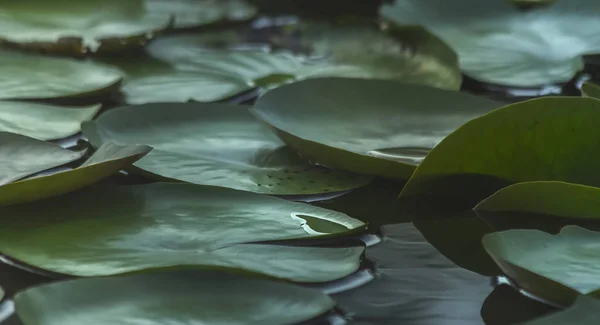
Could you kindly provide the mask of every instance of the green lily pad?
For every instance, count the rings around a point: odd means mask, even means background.
[[[65,107],[27,102],[5,101],[0,101],[0,132],[8,132],[21,134],[30,137],[42,140],[55,140],[71,136],[81,131],[81,123],[90,120],[97,114],[102,105],[98,104],[82,107]]]
[[[95,186],[66,195],[39,202],[0,209],[3,226],[0,230],[0,252],[22,262],[45,270],[76,276],[103,276],[150,269],[183,266],[242,269],[300,282],[319,282],[335,280],[350,274],[359,268],[362,247],[340,248],[277,246],[250,243],[269,241],[304,239],[346,234],[364,228],[364,223],[340,213],[304,204],[248,192],[218,187],[183,184],[156,183],[136,186]],[[80,214],[85,206],[85,215]]]
[[[436,206],[447,205],[459,206],[464,209],[471,209],[482,200],[504,187],[519,182],[542,181],[560,181],[592,186],[600,186],[600,176],[595,171],[600,160],[600,142],[596,141],[600,136],[600,132],[594,121],[600,118],[600,101],[589,98],[562,97],[536,99],[506,106],[468,122],[447,137],[431,151],[427,157],[419,166],[403,190],[400,196],[405,198],[423,196],[433,198],[426,203],[431,206],[434,198]]]
[[[174,17],[173,28],[192,28],[222,22],[231,22],[248,20],[254,17],[257,13],[256,8],[244,0],[145,0],[146,9],[151,13],[155,13],[160,16],[170,12]]]
[[[119,69],[102,64],[89,61],[79,61],[71,59],[49,57],[5,51],[0,51],[0,65],[4,68],[0,69],[0,100],[23,99],[46,99],[83,97],[110,92],[118,85],[123,77],[123,73]]]
[[[600,10],[600,3],[592,0],[557,1],[551,6],[539,7],[534,10],[523,11],[507,1],[483,2],[479,0],[454,0],[451,7],[446,8],[447,2],[443,0],[423,1],[397,0],[393,3],[382,6],[380,13],[386,19],[405,25],[422,25],[443,40],[458,53],[461,68],[468,75],[483,82],[522,87],[538,86],[569,81],[579,71],[583,69],[582,55],[600,53],[600,23],[597,19],[597,15]],[[444,13],[440,14],[440,7],[445,7]]]
[[[304,46],[311,49],[310,55],[313,60],[329,62],[347,67],[348,73],[345,77],[398,80],[410,83],[428,85],[444,89],[456,90],[460,89],[462,77],[458,64],[458,59],[454,51],[438,38],[421,28],[401,28],[393,24],[388,24],[381,28],[363,23],[339,23],[310,22],[299,25],[292,33],[300,33],[301,40]]]
[[[2,160],[2,167],[0,170],[0,185],[7,184],[33,174],[52,168],[67,164],[83,157],[86,151],[77,152],[65,149],[59,146],[25,136],[7,132],[0,132],[0,156]]]
[[[102,146],[84,163],[78,168],[61,172],[55,174],[33,177],[0,186],[0,206],[11,205],[30,202],[71,192],[95,183],[128,166],[145,155],[152,149],[148,146],[136,145],[119,146],[109,141]],[[23,153],[23,157],[16,162],[14,154],[7,156],[13,161],[9,175],[14,180],[76,159],[82,156],[82,153],[73,153],[69,156],[66,149],[31,138],[19,141],[30,143],[25,147],[18,147],[19,150],[35,148],[35,151],[29,150]],[[20,143],[14,140],[8,143],[7,150],[14,149],[14,145]],[[39,161],[42,154],[51,155],[44,160]],[[35,166],[31,161],[36,162]]]
[[[5,293],[3,289],[2,288],[1,286],[0,289],[0,302],[4,297]]]
[[[589,82],[585,82],[582,86],[581,91],[583,96],[585,97],[589,97],[597,99],[600,99],[600,86],[594,84]]]
[[[319,77],[336,76],[372,79],[392,79],[456,90],[460,88],[461,78],[455,54],[439,40],[424,30],[391,28],[392,32],[385,33],[375,28],[362,25],[351,27],[335,27],[331,25],[315,25],[307,33],[306,40],[315,47],[314,55],[322,57],[312,59],[286,51],[270,51],[269,45],[251,44],[245,43],[242,37],[230,31],[195,35],[177,35],[156,40],[147,47],[147,56],[127,59],[123,58],[106,61],[118,66],[126,72],[128,76],[123,88],[127,103],[134,104],[157,102],[185,102],[191,100],[203,102],[219,101],[258,87],[268,89],[296,80]],[[365,44],[371,45],[365,50]]]
[[[346,78],[323,78],[306,80],[286,85],[270,91],[260,98],[251,110],[256,116],[278,130],[278,135],[289,145],[298,151],[301,155],[324,165],[356,172],[406,179],[410,177],[416,167],[430,150],[447,135],[466,122],[500,106],[500,103],[466,94],[429,87],[382,80],[370,80]]]
[[[94,325],[117,324],[167,324],[171,325],[200,324],[275,325],[294,324],[311,319],[326,313],[335,307],[335,303],[332,299],[316,290],[260,279],[243,277],[230,274],[208,271],[181,271],[177,272],[165,272],[108,278],[81,279],[39,286],[19,293],[15,298],[16,312],[24,325],[78,325],[83,324]]]
[[[573,305],[566,309],[561,311],[558,311],[549,315],[541,317],[525,323],[519,325],[592,325],[596,324],[600,316],[600,303],[598,300],[591,297],[583,296],[579,296]]]
[[[95,121],[84,123],[82,127],[84,134],[96,147],[110,140],[123,144],[143,143],[152,146],[155,150],[133,165],[155,178],[226,187],[260,193],[281,195],[314,194],[342,191],[359,187],[370,183],[371,177],[363,176],[312,165],[300,158],[280,140],[264,125],[249,113],[246,106],[224,104],[176,103],[162,103],[125,107],[109,111]]]
[[[568,305],[580,294],[600,297],[600,271],[597,267],[599,260],[597,252],[600,241],[600,233],[575,226],[567,226],[557,235],[553,235],[537,230],[512,230],[485,235],[483,239],[483,245],[502,270],[515,281],[522,288],[537,296],[561,305]]]
[[[113,52],[134,46],[139,47],[144,45],[147,40],[153,38],[153,33],[167,28],[171,23],[171,16],[167,13],[158,14],[147,12],[143,0],[129,0],[125,1],[115,0],[89,1],[63,0],[48,2],[44,0],[25,0],[23,1],[5,1],[0,6],[0,39],[23,48],[56,53],[79,55],[88,52]]]
[[[478,204],[474,209],[478,212],[524,212],[574,218],[598,219],[600,210],[600,188],[562,182],[550,181],[540,181],[538,182],[527,182],[515,184],[502,189],[495,193]]]

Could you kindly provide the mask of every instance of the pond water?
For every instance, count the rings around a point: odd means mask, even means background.
[[[387,180],[377,180],[374,184],[351,192],[335,193],[322,197],[287,197],[293,200],[309,202],[318,206],[344,212],[358,219],[378,220],[365,233],[349,238],[317,243],[325,246],[368,245],[361,270],[345,279],[316,286],[332,296],[338,303],[338,310],[305,324],[408,325],[505,325],[516,324],[555,311],[555,307],[527,296],[508,281],[498,281],[499,271],[482,249],[480,242],[481,237],[492,228],[474,213],[442,213],[436,218],[421,219],[407,214],[396,198],[403,184]],[[586,61],[586,69],[569,83],[527,89],[511,88],[481,83],[465,76],[462,91],[510,103],[542,96],[578,96],[581,83],[585,80],[600,80],[600,58],[590,56]],[[9,296],[26,287],[56,280],[52,276],[38,270],[27,269],[6,259],[0,259],[0,283]],[[109,180],[121,184],[137,184],[149,182],[142,177],[123,172]],[[82,147],[85,140],[80,134],[55,142],[66,148]],[[254,100],[259,93],[254,90],[228,100],[230,102],[246,104]],[[6,300],[0,306],[0,321],[10,315],[12,306],[10,301]],[[19,321],[13,316],[3,324],[18,325]],[[51,173],[74,167],[70,165],[57,168]],[[301,215],[307,222],[307,226],[311,226],[311,219]],[[466,269],[478,270],[482,275]],[[313,225],[316,232],[320,225]]]

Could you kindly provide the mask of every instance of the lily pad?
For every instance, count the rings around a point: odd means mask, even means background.
[[[49,57],[5,51],[0,51],[0,65],[4,68],[0,69],[0,100],[23,99],[46,99],[83,97],[107,93],[117,87],[123,77],[123,73],[119,69],[102,64],[89,61],[79,61],[71,59]]]
[[[525,212],[573,218],[599,219],[600,209],[600,188],[562,182],[550,181],[541,181],[537,182],[530,182],[518,183],[507,187],[500,190],[484,200],[477,205],[474,210],[478,212]]]
[[[248,43],[240,36],[231,31],[194,35],[179,35],[158,39],[147,47],[147,56],[127,59],[122,58],[106,61],[118,66],[126,72],[128,76],[123,88],[127,103],[134,104],[157,102],[185,102],[191,100],[203,102],[219,101],[256,88],[268,89],[296,80],[319,77],[336,76],[372,79],[393,79],[457,90],[460,86],[461,78],[454,53],[435,37],[422,29],[409,30],[396,28],[391,33],[385,33],[377,29],[360,25],[355,27],[318,27],[306,37],[310,44],[315,43],[315,55],[324,55],[332,50],[332,55],[310,60],[303,55],[294,54],[286,50],[273,51],[267,44]],[[365,44],[372,44],[366,50]]]
[[[596,324],[600,316],[600,303],[598,300],[591,297],[584,296],[580,296],[573,305],[566,309],[525,323],[521,323],[520,325],[566,325],[564,324],[573,325],[592,325]]]
[[[281,240],[304,239],[346,234],[364,228],[364,223],[340,213],[308,205],[248,192],[216,187],[187,184],[156,183],[136,186],[95,186],[68,195],[34,203],[0,209],[3,226],[0,232],[0,252],[22,262],[45,270],[76,276],[103,276],[156,268],[166,268],[180,266],[237,268],[300,282],[320,282],[334,280],[353,273],[359,266],[363,247],[339,248],[276,246],[250,243]],[[83,206],[86,211],[85,215],[80,214]]]
[[[167,28],[171,23],[171,16],[167,13],[159,14],[147,12],[143,0],[129,0],[125,1],[115,0],[89,1],[63,0],[48,2],[44,0],[25,0],[23,1],[5,1],[0,6],[0,39],[23,48],[65,54],[79,55],[89,52],[115,52],[132,46],[137,47],[143,46],[147,40],[152,38],[154,33]]]
[[[600,136],[600,132],[594,121],[600,118],[600,101],[589,98],[562,97],[536,99],[506,106],[468,122],[447,137],[431,151],[427,157],[420,165],[399,196],[404,198],[422,196],[435,198],[436,206],[449,204],[467,209],[471,209],[482,200],[504,187],[519,182],[542,181],[560,181],[591,186],[600,186],[600,176],[595,171],[600,160],[600,144],[597,140]],[[427,205],[433,205],[432,200],[428,200]]]
[[[598,251],[600,243],[600,233],[575,226],[567,226],[557,235],[553,235],[537,230],[512,230],[485,235],[483,239],[483,244],[485,248],[504,272],[514,280],[519,286],[535,295],[560,305],[567,305],[573,302],[578,295],[591,295],[596,297],[600,296],[600,271],[597,267],[598,263]]]
[[[2,167],[0,170],[0,185],[6,184],[51,168],[61,166],[84,157],[85,151],[77,152],[65,149],[59,146],[25,136],[7,132],[0,132],[0,156],[2,160]]]
[[[597,99],[600,99],[600,86],[598,86],[594,84],[589,82],[585,82],[582,86],[581,91],[583,96],[585,97],[589,97]]]
[[[446,136],[464,123],[502,105],[494,101],[466,94],[429,87],[382,80],[370,80],[347,78],[321,78],[301,81],[274,89],[262,96],[251,110],[256,116],[278,130],[278,135],[288,144],[305,157],[324,165],[351,171],[405,179],[409,178],[416,167],[430,150]]]
[[[372,79],[385,79],[398,80],[409,83],[428,85],[444,89],[459,90],[462,82],[462,77],[458,64],[458,59],[454,51],[438,38],[422,28],[401,28],[393,24],[389,24],[377,29],[375,25],[364,23],[328,23],[314,21],[301,24],[290,33],[299,34],[303,47],[309,48],[310,58],[316,62],[328,62],[346,67],[348,71],[347,77],[352,77]],[[283,42],[275,39],[273,43]],[[285,43],[280,46],[287,47]]]
[[[421,1],[397,0],[393,3],[382,6],[380,13],[386,19],[405,25],[422,25],[443,40],[458,53],[461,68],[469,76],[480,81],[511,86],[526,87],[568,82],[583,68],[582,55],[600,53],[600,22],[597,18],[600,8],[600,3],[592,0],[560,0],[549,6],[539,7],[534,10],[523,11],[506,1],[483,2],[479,0],[463,0],[453,1],[451,7],[445,8],[447,2],[443,0]],[[444,11],[440,13],[442,6]]]
[[[0,101],[0,132],[7,132],[16,133],[42,140],[55,140],[71,136],[81,131],[81,123],[90,120],[97,114],[101,107],[99,104],[83,107],[65,107],[27,102],[5,101]]]
[[[146,146],[136,145],[122,146],[109,142],[102,146],[84,163],[78,168],[57,173],[30,178],[0,186],[0,206],[10,205],[30,202],[71,192],[95,183],[128,166],[148,153],[152,149]],[[48,168],[58,166],[61,161],[69,162],[81,157],[82,153],[74,153],[70,156],[66,155],[67,150],[55,145],[49,144],[29,137],[26,141],[31,143],[26,147],[19,147],[19,149],[35,147],[35,151],[27,150],[16,163],[14,153],[9,156],[14,165],[12,169],[18,171],[9,173],[10,180],[14,180]],[[50,154],[52,164],[47,161],[40,161],[40,154]],[[7,146],[7,150],[19,142],[10,141],[11,146]]]
[[[146,9],[151,13],[155,13],[159,16],[169,13],[174,16],[173,28],[190,28],[213,24],[221,22],[232,22],[249,20],[257,14],[256,8],[245,0],[145,0]]]
[[[15,301],[16,312],[24,325],[75,325],[84,324],[93,325],[116,324],[168,324],[172,325],[199,324],[274,325],[294,324],[311,319],[326,313],[335,307],[335,302],[326,295],[314,290],[261,279],[249,278],[223,273],[208,271],[180,271],[136,275],[121,277],[73,280],[36,287],[17,294]]]
[[[323,167],[313,166],[300,158],[259,121],[248,112],[247,107],[227,104],[172,103],[138,105],[111,110],[93,122],[88,122],[81,126],[85,135],[96,147],[110,140],[123,144],[143,143],[152,146],[155,150],[133,165],[155,178],[184,181],[192,183],[227,187],[260,193],[281,195],[314,194],[342,191],[366,185],[372,178],[340,171],[333,171]]]

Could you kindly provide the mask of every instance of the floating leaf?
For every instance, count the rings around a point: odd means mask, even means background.
[[[7,132],[16,133],[42,140],[52,140],[59,139],[71,136],[81,131],[81,123],[90,120],[97,114],[102,105],[98,104],[84,107],[65,107],[27,102],[5,101],[0,101],[0,132]]]
[[[106,65],[89,61],[79,61],[71,59],[57,58],[3,51],[0,51],[0,65],[4,68],[0,69],[0,100],[21,99],[46,99],[83,97],[111,92],[117,86],[124,75],[120,70]]]
[[[600,186],[600,175],[594,172],[600,159],[600,142],[596,141],[600,136],[600,132],[594,121],[600,118],[600,101],[588,98],[553,97],[536,99],[506,106],[468,122],[447,137],[431,151],[427,157],[420,165],[401,193],[401,197],[427,196],[435,199],[426,200],[428,205],[451,205],[469,209],[501,188],[518,182],[541,181],[561,181],[593,186]]]
[[[405,179],[409,178],[415,168],[430,150],[447,135],[467,121],[500,106],[500,103],[466,94],[429,87],[382,80],[370,80],[343,78],[323,78],[302,81],[280,87],[269,92],[260,98],[251,110],[256,116],[278,130],[278,134],[285,142],[307,158],[325,165],[351,171]]]
[[[256,8],[244,0],[145,0],[146,9],[151,13],[155,13],[158,17],[170,12],[174,17],[174,28],[190,28],[222,22],[232,22],[249,20],[257,14]]]
[[[456,54],[442,41],[422,28],[402,28],[389,24],[385,26],[384,31],[367,24],[348,23],[343,24],[311,22],[299,25],[297,32],[305,46],[312,49],[311,56],[317,63],[320,59],[333,64],[348,66],[348,72],[353,67],[355,73],[350,73],[345,77],[351,77],[375,79],[392,79],[410,83],[428,85],[440,88],[454,90],[460,89],[462,78]]]
[[[139,145],[122,146],[109,142],[102,146],[84,163],[78,168],[49,175],[30,178],[0,186],[0,206],[10,205],[30,202],[71,192],[92,184],[130,165],[148,153],[152,148]],[[12,168],[18,170],[22,169],[23,164],[27,164],[26,173],[13,173],[8,175],[13,180],[27,175],[31,175],[34,170],[39,171],[58,166],[62,158],[66,162],[74,160],[81,157],[82,153],[74,153],[71,160],[65,154],[66,149],[27,137],[25,141],[29,142],[27,149],[35,147],[35,151],[29,150],[23,156]],[[41,154],[50,154],[52,158],[52,164],[42,162],[41,167],[31,168],[31,161],[39,163]],[[11,146],[6,148],[9,149],[19,142],[10,141]],[[12,153],[9,158],[14,162],[15,157]],[[18,147],[21,151],[24,147]],[[0,150],[4,147],[0,145]]]
[[[58,273],[80,276],[102,276],[158,268],[181,266],[238,268],[301,282],[318,282],[335,280],[350,274],[358,269],[363,247],[332,248],[277,246],[245,243],[341,235],[364,228],[364,223],[340,213],[304,204],[252,193],[217,187],[182,184],[157,183],[137,186],[96,186],[67,195],[26,205],[21,205],[0,209],[3,227],[0,231],[0,252],[27,264]],[[81,215],[82,206],[87,211]]]
[[[318,27],[307,36],[307,40],[317,48],[314,54],[333,54],[323,58],[309,60],[303,56],[284,51],[269,51],[269,46],[245,43],[242,37],[231,31],[196,35],[177,35],[156,40],[147,47],[147,56],[133,59],[112,59],[107,61],[118,66],[127,72],[128,77],[123,88],[128,103],[135,104],[172,101],[183,102],[190,100],[205,102],[218,101],[258,87],[267,89],[295,80],[319,77],[337,76],[372,79],[395,79],[413,83],[426,84],[455,90],[460,87],[461,76],[457,66],[455,54],[434,36],[421,29],[410,30],[397,28],[387,34],[374,28],[361,25],[357,27]],[[365,50],[365,44],[371,45]]]
[[[594,84],[589,82],[585,82],[582,86],[581,91],[583,96],[586,97],[591,97],[596,99],[600,99],[600,86],[598,86]]]
[[[537,230],[512,230],[485,235],[483,239],[483,244],[485,248],[504,272],[514,280],[519,286],[535,295],[561,305],[569,305],[579,294],[600,296],[600,271],[597,267],[599,261],[598,252],[600,240],[600,233],[584,229],[577,226],[567,226],[557,235],[553,235]]]
[[[40,286],[19,293],[15,298],[16,312],[24,325],[77,325],[84,324],[93,325],[116,324],[168,324],[172,325],[199,324],[278,325],[299,323],[316,317],[327,312],[335,307],[335,302],[325,295],[315,290],[261,279],[243,277],[210,271],[180,271],[178,272],[165,272],[108,278],[81,279]]]
[[[585,0],[557,1],[552,6],[541,7],[528,11],[522,11],[507,1],[483,2],[479,0],[461,0],[453,1],[451,6],[446,8],[447,1],[441,0],[423,1],[397,0],[392,4],[386,4],[380,9],[383,17],[398,23],[408,25],[420,25],[428,29],[450,45],[458,53],[461,68],[467,75],[484,82],[513,86],[525,87],[567,82],[579,71],[583,69],[582,56],[600,52],[600,22],[597,18],[600,8],[600,2]],[[446,9],[441,13],[441,6]]]
[[[590,297],[582,296],[577,299],[573,305],[566,309],[519,325],[593,325],[597,324],[600,314],[600,302],[596,299]]]
[[[597,219],[600,212],[600,188],[562,182],[550,181],[541,181],[537,182],[527,182],[515,184],[502,189],[495,193],[478,204],[474,209],[478,212],[524,212],[574,218],[584,218]]]
[[[168,28],[172,19],[168,13],[159,14],[146,12],[144,0],[104,0],[100,3],[93,1],[64,0],[48,2],[44,0],[24,0],[22,1],[4,1],[0,6],[0,39],[23,48],[56,53],[78,55],[88,52],[114,52],[129,47],[140,47],[149,39],[153,37],[153,33]]]
[[[344,172],[332,171],[323,167],[313,166],[301,159],[280,140],[265,126],[251,115],[245,106],[222,104],[165,103],[133,106],[112,110],[104,114],[94,122],[89,122],[83,125],[84,134],[96,146],[108,141],[126,144],[144,143],[153,147],[153,151],[134,165],[160,179],[178,180],[192,183],[227,187],[260,193],[282,195],[315,194],[348,190],[367,184],[372,178]]]
[[[51,168],[58,167],[82,158],[86,151],[75,152],[70,150],[64,149],[59,146],[25,136],[17,134],[5,132],[0,132],[0,156],[2,160],[2,167],[0,170],[0,185],[6,184]]]

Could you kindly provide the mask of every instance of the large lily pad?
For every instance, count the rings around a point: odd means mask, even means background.
[[[123,1],[117,0],[89,1],[63,0],[48,2],[44,0],[24,0],[22,1],[4,1],[0,6],[0,40],[29,49],[78,55],[89,51],[94,52],[113,52],[127,47],[144,45],[147,39],[152,38],[154,33],[168,27],[172,21],[169,13],[156,14],[147,12],[143,0],[131,0]]]
[[[281,195],[310,194],[348,190],[367,184],[372,178],[311,165],[300,158],[280,140],[264,125],[250,114],[245,106],[222,104],[202,104],[164,103],[133,106],[111,110],[95,121],[83,124],[83,132],[96,147],[109,140],[124,144],[142,143],[152,146],[154,150],[134,165],[160,179],[178,180],[192,183],[227,187],[260,193]]]
[[[23,99],[45,99],[82,97],[100,94],[111,91],[118,85],[124,75],[120,70],[106,65],[89,61],[79,61],[70,59],[49,57],[4,51],[0,51],[0,65],[4,68],[0,69],[0,100]]]
[[[95,183],[116,172],[128,166],[145,155],[152,149],[148,146],[136,145],[122,146],[109,142],[102,146],[84,163],[78,168],[53,174],[34,177],[0,186],[0,206],[30,202],[67,193]],[[29,138],[21,141],[26,141],[30,143],[27,147],[18,147],[19,150],[34,148],[36,150],[27,150],[19,161],[14,161],[15,155],[6,156],[12,161],[9,177],[13,180],[59,165],[63,160],[68,163],[70,157],[77,158],[82,155],[74,152],[72,156],[66,155],[67,150],[63,149],[58,146],[49,144],[42,141]],[[19,142],[10,141],[6,149],[10,149]],[[50,155],[48,159],[40,161],[40,154]]]
[[[190,28],[213,24],[221,22],[232,22],[249,20],[257,14],[256,8],[245,0],[144,0],[147,10],[151,13],[155,13],[159,16],[169,13],[174,16],[173,28]]]
[[[600,8],[600,3],[592,0],[558,0],[552,6],[541,7],[528,11],[522,11],[507,1],[483,2],[479,0],[460,0],[452,2],[452,6],[445,8],[447,2],[443,0],[421,1],[397,0],[392,4],[383,5],[381,12],[383,16],[400,24],[415,25],[422,25],[448,43],[458,54],[461,67],[466,74],[481,81],[498,84],[524,87],[567,82],[583,67],[582,55],[600,53],[600,22],[597,18]],[[440,12],[442,6],[445,10]]]
[[[501,188],[513,183],[535,181],[561,181],[592,186],[600,186],[600,176],[595,171],[600,160],[600,132],[594,121],[600,118],[600,101],[589,98],[554,97],[536,99],[507,106],[468,122],[447,137],[431,151],[415,172],[401,193],[401,197],[427,196],[436,198],[436,206],[447,204],[469,209]],[[430,198],[426,205],[433,205]]]
[[[3,226],[0,232],[0,252],[27,264],[58,273],[80,276],[94,276],[109,275],[148,269],[181,266],[238,268],[301,282],[320,282],[338,279],[356,271],[359,265],[363,247],[333,248],[279,246],[246,243],[340,235],[361,229],[364,224],[343,214],[309,205],[252,193],[217,187],[182,184],[157,183],[137,186],[96,186],[64,196],[29,204],[0,209]],[[80,214],[84,206],[87,213]]]
[[[20,293],[15,297],[15,305],[17,313],[24,325],[61,325],[149,324],[168,324],[172,325],[199,324],[276,325],[294,324],[314,318],[334,308],[335,302],[327,296],[315,290],[261,279],[247,278],[229,274],[207,271],[180,271],[178,272],[166,272],[109,278],[82,279],[46,285],[30,289]]]
[[[2,162],[2,167],[0,170],[0,185],[7,184],[33,174],[52,168],[67,164],[83,157],[85,151],[76,152],[70,150],[64,149],[59,146],[25,136],[7,132],[0,132],[0,155]]]
[[[531,293],[560,305],[569,305],[579,294],[600,296],[600,271],[597,267],[598,263],[598,252],[600,240],[600,233],[575,226],[567,226],[557,235],[553,235],[537,230],[512,230],[485,235],[483,241],[484,247],[504,272],[516,281],[518,285]]]
[[[502,189],[495,193],[478,204],[474,209],[478,212],[491,212],[495,213],[504,212],[523,212],[574,218],[598,219],[600,211],[600,188],[562,182],[548,181],[541,181],[537,182],[525,182],[512,185]]]
[[[407,179],[429,151],[447,135],[466,122],[500,106],[500,103],[466,94],[429,87],[382,80],[369,80],[346,78],[323,78],[302,81],[280,87],[270,91],[260,98],[251,110],[256,116],[278,130],[281,138],[305,157],[325,165],[346,170],[390,177]]]
[[[172,36],[156,40],[147,47],[147,56],[140,58],[110,60],[128,73],[128,77],[123,88],[127,103],[134,104],[174,101],[183,102],[190,100],[205,102],[218,101],[257,87],[269,88],[295,80],[327,76],[339,76],[361,78],[392,79],[456,90],[460,87],[461,79],[454,53],[435,37],[422,29],[410,30],[395,28],[389,34],[372,27],[360,25],[354,27],[315,25],[307,31],[305,40],[315,49],[313,54],[322,57],[310,60],[302,55],[296,55],[286,51],[269,51],[270,47],[265,44],[248,44],[238,35],[230,31],[208,34]],[[369,44],[369,48],[365,49],[365,44]]]
[[[0,101],[0,131],[5,132],[17,133],[42,140],[55,140],[71,136],[81,131],[81,123],[90,120],[97,114],[101,107],[99,104],[83,107],[65,107],[27,102],[5,101]]]

